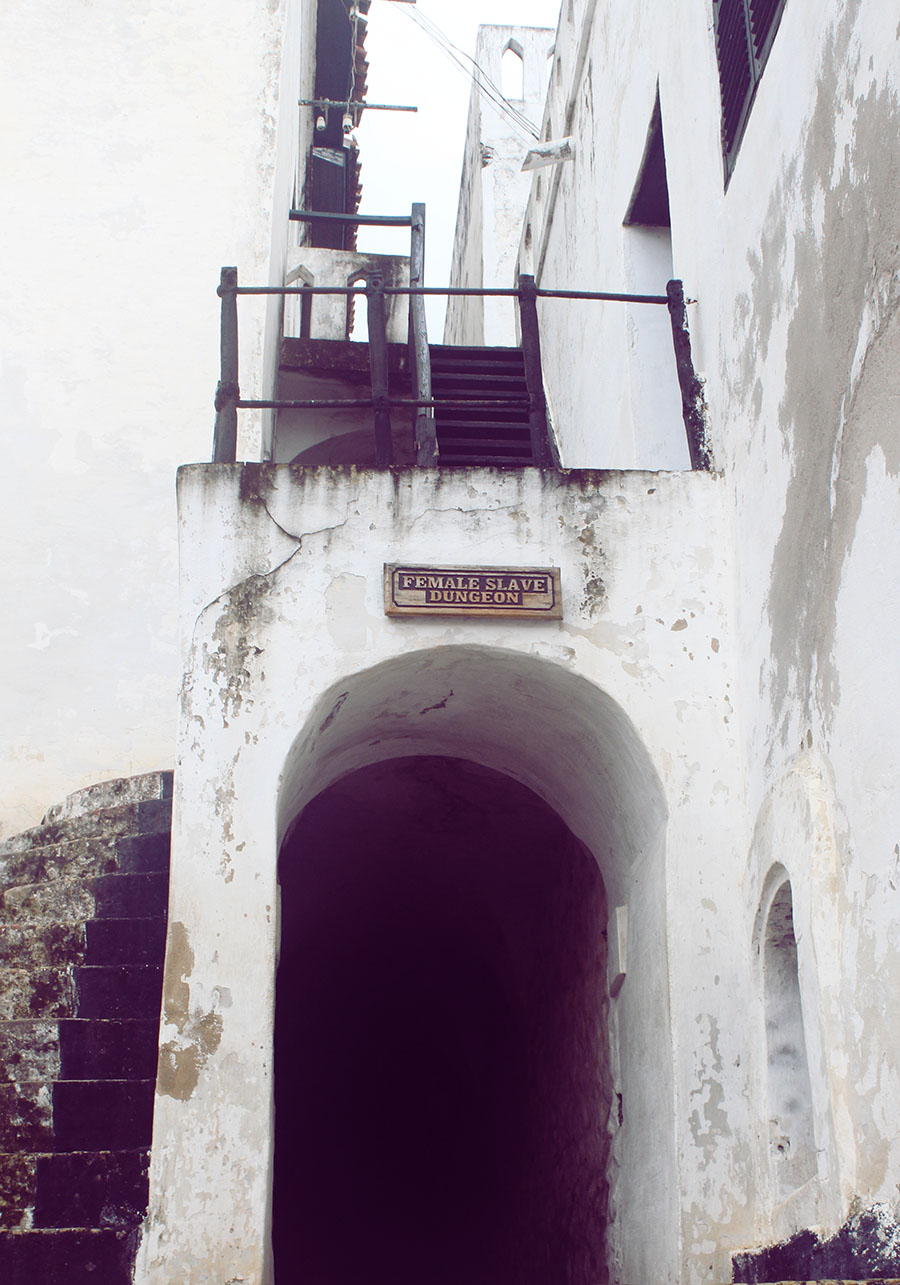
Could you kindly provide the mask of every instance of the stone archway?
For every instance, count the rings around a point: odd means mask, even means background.
[[[320,696],[287,758],[278,799],[283,879],[288,868],[302,870],[302,849],[314,850],[324,836],[304,829],[324,806],[340,830],[354,813],[334,802],[344,789],[374,796],[371,782],[386,772],[398,786],[398,762],[462,761],[466,772],[502,779],[504,790],[522,789],[583,854],[588,851],[599,869],[610,910],[622,909],[616,924],[628,926],[617,967],[628,976],[612,1006],[609,1072],[595,1060],[590,1073],[616,1103],[609,1122],[610,1143],[600,1165],[608,1177],[610,1230],[604,1252],[602,1227],[607,1197],[596,1188],[574,1219],[589,1228],[583,1263],[605,1252],[612,1275],[641,1279],[675,1242],[677,1181],[672,1131],[673,1091],[665,923],[664,852],[666,809],[658,777],[640,740],[620,706],[591,683],[554,664],[509,651],[471,646],[444,646],[392,659],[341,680]],[[494,1005],[508,992],[507,964],[489,973]],[[294,889],[285,899],[284,948],[292,950]],[[602,1027],[605,983],[595,975],[596,1017]],[[605,1107],[587,1125],[588,1132],[606,1129]],[[338,1285],[340,1278],[312,1276],[308,1285]],[[276,1160],[276,1183],[286,1184],[281,1162],[291,1143]],[[561,1236],[546,1252],[566,1254]],[[501,1216],[522,1220],[523,1204]],[[594,1284],[604,1275],[570,1277]],[[279,1219],[289,1216],[276,1208],[276,1251]]]
[[[309,802],[283,843],[280,867],[282,931],[276,997],[273,1234],[275,1280],[322,1285],[415,1281],[417,1285],[493,1285],[499,1281],[600,1285],[607,1280],[605,1238],[611,1083],[607,1024],[605,894],[596,861],[551,808],[532,791],[500,773],[454,757],[418,756],[385,759],[346,775]]]

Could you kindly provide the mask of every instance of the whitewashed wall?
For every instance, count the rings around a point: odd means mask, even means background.
[[[516,260],[523,213],[530,187],[530,178],[520,170],[532,140],[473,85],[470,102],[450,283],[454,286],[509,288],[516,286]],[[553,34],[549,29],[485,24],[479,28],[475,60],[495,84],[501,87],[503,55],[511,45],[522,58],[522,97],[511,101],[513,106],[538,127],[549,74],[548,55],[551,51]],[[448,300],[444,343],[513,346],[518,343],[516,301],[505,299],[453,297]]]
[[[277,947],[277,851],[285,829],[308,800],[347,771],[398,753],[451,754],[499,769],[540,793],[596,855],[611,906],[628,906],[627,978],[613,1005],[612,1046],[622,1123],[614,1127],[610,1238],[619,1280],[681,1282],[674,1122],[680,1082],[695,1087],[691,1108],[701,1122],[719,1111],[705,1038],[714,1026],[734,1097],[746,1101],[746,1072],[735,1060],[734,1010],[748,1007],[743,952],[730,927],[741,911],[735,840],[745,813],[733,702],[732,602],[726,491],[720,480],[701,474],[540,474],[537,470],[369,471],[243,465],[189,467],[180,473],[184,679],[174,819],[169,948],[153,1148],[150,1208],[137,1280],[155,1285],[200,1273],[260,1285],[267,1277],[274,965]],[[560,565],[565,619],[556,623],[463,618],[390,619],[383,612],[382,563],[388,559],[471,565],[486,561],[502,565]],[[750,1175],[738,1173],[729,1196],[739,1205]],[[710,1025],[699,1027],[686,995],[702,1002]]]
[[[791,876],[816,1130],[818,1176],[786,1202],[773,1194],[759,1025],[732,1033],[732,1057],[755,1060],[750,1111],[761,1123],[736,1145],[747,1104],[722,1087],[729,1061],[710,1034],[707,1073],[719,1106],[705,1135],[693,1126],[698,1078],[682,1080],[679,1113],[685,1260],[699,1281],[703,1258],[740,1245],[747,1228],[732,1194],[744,1186],[733,1165],[751,1162],[756,1173],[751,1246],[811,1225],[827,1235],[856,1207],[896,1206],[900,1167],[900,1031],[894,1017],[900,972],[897,912],[900,823],[896,726],[900,702],[897,664],[900,489],[898,282],[900,278],[900,61],[895,12],[878,3],[788,0],[726,192],[719,139],[720,108],[711,2],[607,4],[574,0],[561,13],[545,128],[576,137],[577,158],[536,181],[523,234],[523,257],[544,287],[624,288],[627,284],[627,232],[621,225],[634,186],[658,84],[668,170],[674,274],[685,280],[696,364],[706,381],[711,447],[732,499],[736,542],[739,686],[735,693],[749,778],[744,857],[732,874],[743,881],[744,905],[728,929],[746,942],[749,963],[760,896],[769,867],[781,861]],[[600,466],[646,464],[649,426],[635,419],[629,400],[627,325],[615,304],[541,307],[546,378],[565,461]],[[699,1024],[708,1021],[699,997],[684,995]]]
[[[174,471],[179,462],[209,457],[218,362],[218,276],[221,265],[236,263],[244,283],[280,281],[297,149],[300,46],[300,0],[222,0],[214,9],[193,0],[158,0],[137,6],[11,1],[0,14],[0,35],[5,51],[3,165],[16,190],[0,207],[5,259],[0,288],[4,457],[1,477],[3,624],[0,628],[1,833],[23,829],[66,792],[100,778],[166,766],[173,754],[177,681]],[[261,368],[262,312],[246,299],[241,305],[245,389],[251,396]],[[259,424],[241,444],[250,456],[259,452]]]

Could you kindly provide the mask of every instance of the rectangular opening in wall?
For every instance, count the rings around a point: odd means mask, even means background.
[[[749,115],[753,100],[778,27],[786,0],[713,0],[716,49],[719,73],[722,117],[721,127],[726,187],[730,178]]]
[[[681,403],[668,310],[633,303],[626,308],[629,390],[633,431],[635,466],[656,469],[680,469],[690,467],[681,412]],[[674,276],[667,173],[660,101],[657,93],[637,176],[624,221],[624,266],[628,292],[640,294],[665,294],[667,282]]]

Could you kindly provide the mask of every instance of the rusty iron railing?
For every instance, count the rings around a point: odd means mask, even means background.
[[[307,409],[312,410],[369,408],[373,409],[377,468],[392,465],[391,407],[412,411],[417,465],[428,467],[440,463],[433,411],[438,408],[470,410],[527,405],[533,461],[538,468],[554,467],[556,460],[549,432],[542,373],[537,299],[587,300],[667,306],[670,315],[683,414],[692,470],[709,470],[711,461],[706,440],[702,386],[693,366],[684,289],[680,279],[668,282],[666,295],[545,289],[537,287],[533,276],[520,274],[518,288],[427,287],[421,284],[424,271],[424,205],[414,205],[410,217],[330,215],[338,220],[411,226],[410,286],[385,286],[382,276],[370,273],[364,286],[239,287],[236,267],[223,267],[218,293],[221,298],[221,371],[215,399],[216,413],[213,450],[213,462],[236,462],[238,409]],[[243,295],[366,296],[371,397],[345,399],[291,400],[241,398],[238,379],[237,298]],[[509,297],[518,302],[527,399],[434,398],[432,394],[430,360],[424,305],[426,296]],[[409,296],[409,366],[412,388],[411,397],[392,396],[389,389],[386,297]],[[292,210],[292,217],[320,218],[324,215]]]

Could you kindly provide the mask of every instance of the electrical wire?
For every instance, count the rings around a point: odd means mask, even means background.
[[[516,125],[535,138],[539,138],[539,132],[532,121],[508,101],[500,89],[473,57],[457,47],[432,20],[416,9],[408,10],[411,17],[468,76],[473,76],[476,84],[483,95],[487,98]],[[471,65],[472,73],[460,60],[464,59]]]
[[[472,56],[457,47],[436,24],[416,7],[410,5],[403,10],[420,28],[463,72],[467,78],[472,78],[480,93],[508,118],[515,127],[536,140],[540,140],[540,132],[533,122],[506,99],[499,88]]]

